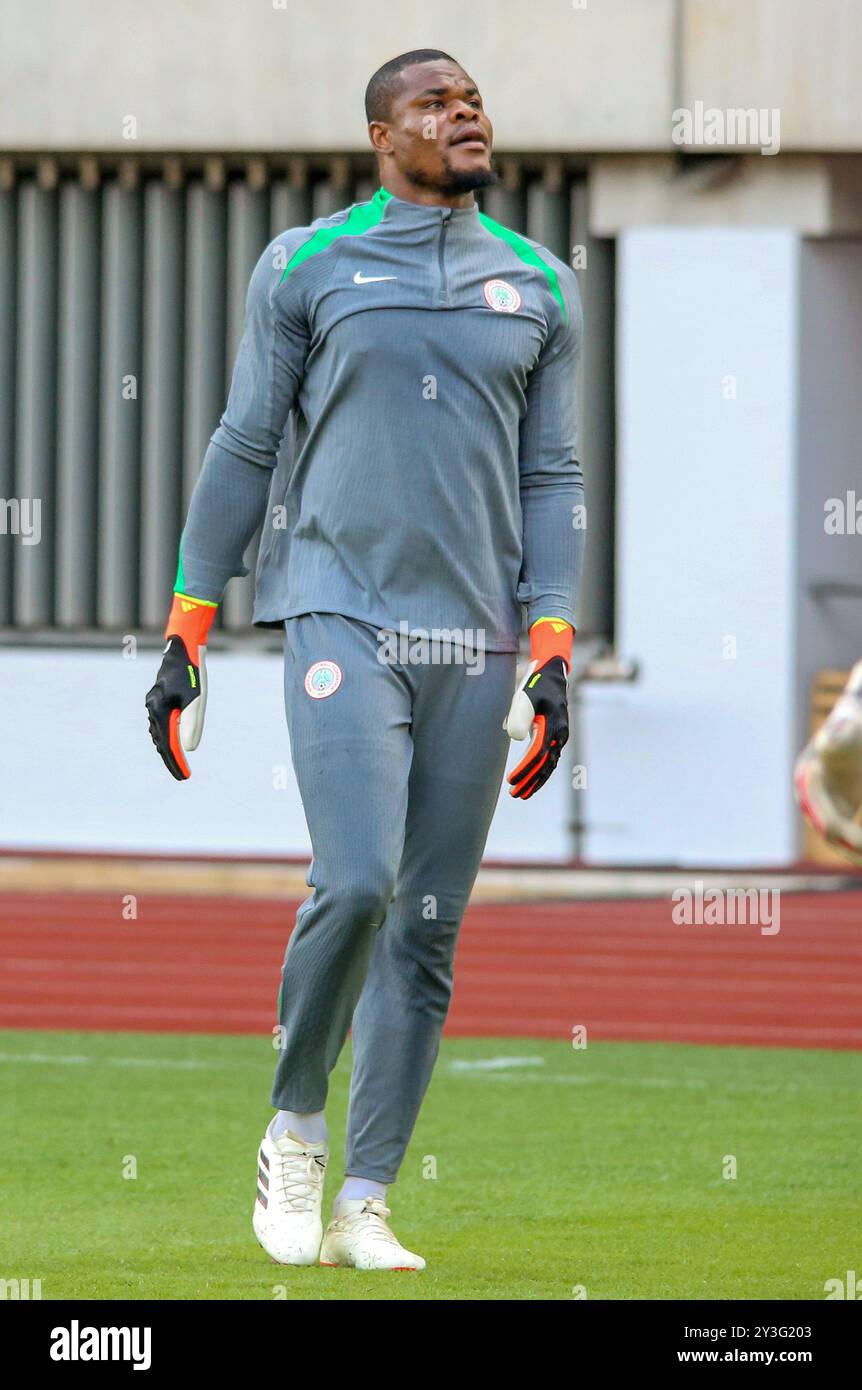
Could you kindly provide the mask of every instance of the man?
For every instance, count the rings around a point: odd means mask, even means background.
[[[279,1002],[281,1049],[272,1094],[276,1115],[260,1144],[254,1230],[277,1262],[420,1270],[425,1260],[402,1246],[388,1225],[387,1189],[396,1179],[434,1064],[451,993],[453,953],[502,779],[509,736],[533,741],[509,780],[513,796],[531,797],[553,771],[568,734],[566,692],[582,558],[582,478],[575,454],[575,366],[582,322],[574,274],[547,250],[480,215],[473,192],[494,182],[491,126],[475,83],[453,59],[438,50],[417,50],[385,63],[367,85],[366,109],[382,185],[370,201],[281,234],[264,253],[251,279],[245,329],[225,414],[211,442],[188,512],[163,664],[147,702],[155,744],[175,778],[189,776],[185,753],[199,743],[206,697],[204,647],[215,608],[264,514],[254,620],[285,628],[285,695],[292,756],[312,841],[311,896],[300,906],[284,964]],[[352,1025],[354,1054],[343,1187],[324,1237],[320,1201],[328,1152],[324,1111],[328,1078]],[[532,639],[529,671],[512,697],[524,606]],[[295,433],[290,459],[276,459],[290,411]]]
[[[844,856],[858,864],[862,864],[862,661],[858,661],[851,673],[845,688],[826,720],[797,759],[794,780],[797,797],[802,811],[817,831]]]

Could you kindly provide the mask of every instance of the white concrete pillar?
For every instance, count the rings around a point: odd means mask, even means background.
[[[618,425],[616,649],[641,664],[640,678],[630,687],[585,687],[582,726],[588,775],[584,856],[589,863],[756,865],[788,863],[797,853],[797,823],[789,777],[799,729],[797,666],[798,405],[800,238],[790,230],[647,228],[621,232],[618,243]]]

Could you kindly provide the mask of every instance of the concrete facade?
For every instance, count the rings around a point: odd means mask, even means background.
[[[453,53],[476,76],[497,129],[498,148],[515,151],[622,152],[671,150],[672,111],[697,102],[721,108],[780,108],[782,148],[788,151],[862,151],[862,7],[854,0],[614,0],[483,0],[475,6],[440,0],[431,14],[422,0],[357,4],[352,0],[183,0],[152,0],[145,6],[126,0],[57,0],[6,0],[0,13],[0,149],[364,150],[367,146],[361,96],[373,69],[401,50],[431,45]]]

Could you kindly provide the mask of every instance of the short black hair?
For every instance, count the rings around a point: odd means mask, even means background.
[[[401,54],[382,65],[372,76],[367,85],[365,96],[365,108],[367,121],[385,121],[389,118],[392,99],[397,94],[398,84],[397,80],[401,70],[412,64],[443,60],[457,62],[452,56],[442,51],[430,48],[413,50]]]

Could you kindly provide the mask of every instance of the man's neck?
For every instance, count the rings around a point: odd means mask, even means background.
[[[475,198],[472,190],[462,194],[450,193],[415,183],[397,173],[380,178],[381,185],[393,196],[401,200],[427,206],[444,207],[455,209],[472,208],[475,204]]]

